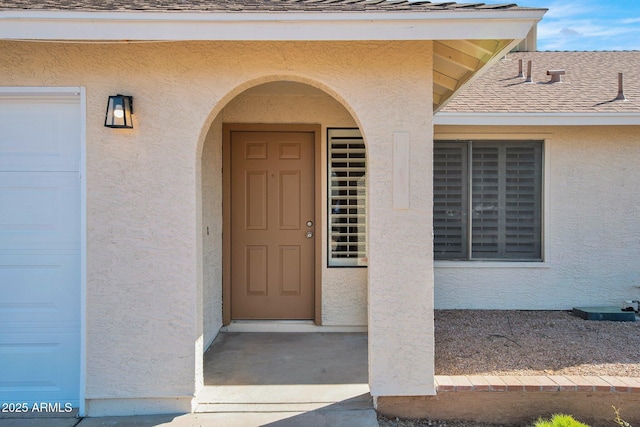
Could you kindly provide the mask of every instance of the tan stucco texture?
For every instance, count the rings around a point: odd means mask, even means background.
[[[215,248],[203,255],[202,192],[216,187],[215,181],[201,179],[201,155],[207,133],[226,105],[247,88],[270,81],[289,80],[308,84],[324,90],[346,109],[364,134],[368,152],[369,234],[368,305],[370,383],[374,394],[412,395],[433,393],[433,288],[431,218],[432,86],[432,42],[202,42],[97,44],[0,42],[0,86],[77,86],[86,88],[87,275],[86,294],[86,396],[88,400],[188,398],[195,394],[200,376],[203,326],[203,263],[216,257]],[[410,136],[410,181],[411,203],[409,209],[392,209],[392,133],[407,132]],[[107,96],[118,93],[134,96],[134,130],[116,130],[103,127]],[[337,321],[362,322],[362,316],[332,314]]]

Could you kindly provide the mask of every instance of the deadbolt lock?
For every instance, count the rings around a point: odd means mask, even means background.
[[[313,222],[311,221],[307,221],[306,224],[308,227],[312,227],[313,226]]]

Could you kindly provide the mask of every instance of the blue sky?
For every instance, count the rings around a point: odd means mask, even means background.
[[[640,0],[512,0],[520,6],[531,7],[540,7],[549,9],[538,26],[538,50],[551,50],[570,51],[579,50],[583,51],[600,50],[640,50]],[[506,3],[498,0],[485,0],[486,3]]]

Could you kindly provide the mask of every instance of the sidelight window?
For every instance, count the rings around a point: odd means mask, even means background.
[[[367,266],[366,241],[366,157],[364,141],[358,129],[328,129],[327,143],[328,147],[328,239],[329,243],[328,254],[328,266]]]

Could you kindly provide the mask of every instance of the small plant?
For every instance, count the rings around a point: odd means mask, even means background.
[[[613,404],[612,407],[615,414],[614,422],[616,422],[619,426],[624,427],[632,427],[631,424],[621,418],[620,413],[620,408],[616,408]]]
[[[550,420],[540,418],[534,423],[532,427],[589,427],[588,425],[575,420],[572,416],[563,414],[554,414]]]

